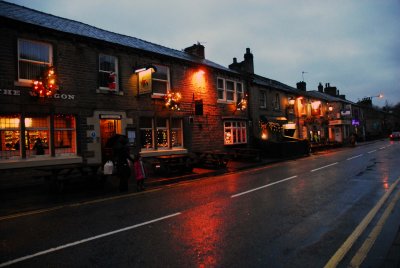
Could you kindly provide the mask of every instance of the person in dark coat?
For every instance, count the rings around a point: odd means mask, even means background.
[[[119,187],[120,192],[128,191],[128,185],[129,179],[131,175],[131,168],[128,161],[131,161],[133,164],[133,159],[130,155],[128,143],[128,140],[126,136],[120,135],[115,143],[113,147],[113,153],[116,169],[116,173],[120,180]]]
[[[39,138],[37,138],[33,147],[34,150],[36,150],[36,155],[44,155],[44,146],[41,139]]]

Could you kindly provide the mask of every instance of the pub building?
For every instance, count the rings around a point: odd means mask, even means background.
[[[247,107],[246,81],[240,73],[205,59],[204,46],[198,43],[183,50],[176,50],[135,38],[107,31],[75,21],[55,16],[6,2],[0,1],[0,89],[0,169],[81,163],[91,165],[101,165],[110,158],[110,138],[116,134],[127,135],[133,153],[139,153],[144,157],[187,153],[192,151],[225,150],[232,146],[245,146],[249,143]]]

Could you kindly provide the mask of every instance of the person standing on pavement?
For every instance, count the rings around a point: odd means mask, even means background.
[[[146,174],[143,162],[141,157],[139,153],[135,156],[135,160],[133,166],[134,173],[137,184],[137,190],[140,191],[144,190],[145,189],[144,185],[144,181],[146,177]]]
[[[131,169],[128,161],[132,161],[133,162],[134,160],[130,155],[127,136],[120,135],[114,147],[113,148],[113,153],[116,165],[116,173],[119,178],[120,182],[119,183],[119,188],[120,192],[128,191],[129,187],[128,186],[129,179],[131,175]]]

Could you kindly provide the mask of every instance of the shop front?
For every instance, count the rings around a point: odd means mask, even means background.
[[[330,120],[329,123],[329,140],[335,142],[342,143],[346,142],[349,139],[350,133],[351,120]]]

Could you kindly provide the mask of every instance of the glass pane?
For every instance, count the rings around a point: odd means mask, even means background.
[[[152,87],[153,93],[166,94],[167,92],[167,83],[165,82],[153,80],[152,83]]]
[[[0,116],[0,129],[11,129],[16,128],[14,129],[19,129],[20,124],[20,120],[19,116]]]
[[[157,118],[157,125],[156,123],[157,128],[161,128],[159,127],[166,128],[167,126],[167,120],[164,118]]]
[[[153,148],[153,144],[152,131],[151,129],[141,129],[140,132],[141,148],[146,149],[148,149]]]
[[[237,92],[239,93],[243,93],[242,83],[241,85],[241,83],[237,83]]]
[[[141,117],[140,120],[140,128],[150,128],[151,130],[152,126],[152,118],[146,117]]]
[[[226,89],[230,91],[234,91],[234,82],[232,81],[226,81]]]
[[[218,89],[224,89],[224,80],[222,79],[218,79],[217,84]]]
[[[0,131],[0,142],[1,140],[0,149],[0,159],[7,159],[20,156],[20,144],[21,146],[20,139],[20,131]]]
[[[225,129],[225,139],[224,143],[227,144],[231,144],[233,143],[233,139],[231,129],[227,129],[226,131]]]
[[[224,90],[218,90],[218,99],[224,99]]]
[[[110,77],[110,73],[106,72],[99,72],[99,85],[100,87],[104,87],[108,88],[109,86]]]
[[[167,130],[163,129],[158,129],[157,132],[157,147],[168,147],[168,135]]]
[[[172,128],[181,128],[181,122],[182,120],[180,119],[174,118],[171,120]]]
[[[225,127],[231,127],[231,122],[225,122]]]
[[[232,91],[228,91],[226,92],[227,96],[226,99],[232,101],[234,100],[234,92]]]
[[[42,43],[35,42],[27,40],[19,40],[19,55],[20,59],[24,59],[41,62],[50,63],[50,45]]]
[[[167,81],[168,79],[168,67],[165,66],[155,65],[156,69],[157,69],[156,72],[152,73],[152,79],[157,79]]]
[[[172,130],[171,132],[172,138],[171,136],[172,142],[172,147],[182,147],[182,130],[180,129],[178,130]]]
[[[116,68],[116,57],[108,55],[104,55],[103,54],[99,55],[99,60],[100,70],[108,72],[115,72]]]
[[[20,61],[19,64],[19,78],[21,79],[25,79],[32,80],[39,79],[42,75],[44,71],[48,66],[48,64],[36,64],[36,63]]]

